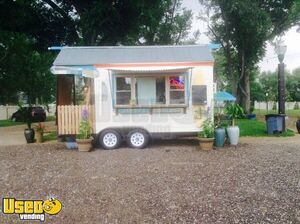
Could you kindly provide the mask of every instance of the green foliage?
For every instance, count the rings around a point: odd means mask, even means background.
[[[141,36],[144,40],[146,42],[141,44],[150,45],[160,45],[177,44],[181,44],[186,41],[191,44],[195,42],[199,36],[199,32],[195,32],[193,39],[187,39],[190,30],[192,26],[192,17],[193,19],[192,11],[181,7],[182,3],[182,0],[163,0],[159,6],[155,9],[148,10],[151,16],[147,16],[144,21],[145,25],[143,27]]]
[[[219,112],[216,112],[214,115],[214,123],[216,128],[222,128],[220,127],[226,128],[229,124],[229,120],[227,115],[223,113],[223,111]],[[216,107],[215,110],[218,110]]]
[[[254,112],[258,115],[265,116],[263,115],[270,114],[275,114],[279,112],[275,110],[267,110],[269,111],[261,109],[259,110],[255,110]],[[300,114],[299,110],[286,110],[286,114],[287,116],[295,118],[299,116]]]
[[[7,127],[12,126],[25,124],[22,122],[16,122],[9,120],[0,120],[0,127]]]
[[[77,138],[80,139],[89,139],[91,135],[91,129],[89,123],[89,121],[87,120],[82,119],[80,123],[79,132],[79,134]]]
[[[56,117],[54,116],[47,116],[46,121],[56,121]]]
[[[252,101],[277,101],[278,97],[278,71],[274,71],[276,72],[262,72],[251,84]],[[285,71],[286,87],[286,101],[290,101],[292,102],[296,101],[300,101],[300,68],[293,70],[293,72]]]
[[[33,104],[38,99],[40,103],[45,104],[55,101],[56,87],[55,77],[51,74],[49,69],[52,63],[53,55],[48,52],[40,52],[35,49],[35,42],[33,38],[19,33],[5,32],[0,30],[0,103],[4,104],[9,103],[18,103],[18,93],[25,93],[28,103]]]
[[[46,129],[44,124],[40,122],[38,124],[34,126],[34,130],[37,132],[43,132],[41,133],[45,132]]]
[[[31,129],[31,125],[33,121],[32,111],[32,107],[23,107],[20,105],[19,104],[20,117],[22,121],[24,121],[27,125],[28,129]]]
[[[88,111],[85,109],[83,109],[82,114],[82,118],[80,124],[79,131],[79,135],[76,137],[79,139],[89,139],[91,136],[91,129],[88,118]]]
[[[215,129],[214,124],[211,119],[206,119],[208,120],[205,120],[202,126],[203,129],[204,130],[198,133],[198,137],[207,138],[213,138],[214,136],[214,131]]]
[[[232,119],[232,124],[234,127],[235,123],[235,119],[240,119],[245,117],[245,113],[242,107],[235,103],[227,105],[225,109],[225,113]]]
[[[95,0],[86,1],[82,0],[75,1],[61,0],[48,0],[40,1],[30,0],[28,1],[0,1],[0,12],[2,16],[0,20],[0,29],[11,31],[20,31],[35,38],[40,49],[54,44],[59,45],[116,45],[120,44],[133,45],[140,44],[141,38],[143,44],[166,44],[179,43],[186,38],[192,23],[192,11],[181,8],[181,4],[182,0],[121,0],[117,1]]]
[[[56,131],[52,131],[52,132],[44,134],[43,138],[44,142],[50,141],[54,141],[57,140],[57,132]]]
[[[200,0],[201,3],[205,5],[208,13],[206,17],[200,15],[200,18],[208,22],[209,34],[212,40],[221,44],[222,48],[219,53],[223,54],[226,61],[223,63],[225,67],[224,71],[228,79],[231,83],[232,93],[237,96],[239,102],[248,113],[250,108],[250,82],[253,82],[252,76],[257,64],[264,55],[267,41],[271,40],[276,36],[281,34],[300,21],[300,2],[295,0],[280,1],[268,0],[264,1],[252,0],[226,0]]]
[[[284,77],[286,77],[286,84],[287,96],[289,99],[289,101],[300,101],[300,67],[296,69],[290,74],[288,74]]]
[[[54,52],[47,52],[48,47],[54,45],[121,45],[179,44],[185,42],[194,43],[199,36],[200,32],[195,32],[194,38],[188,39],[188,35],[191,29],[193,13],[181,7],[182,0],[121,0],[117,1],[95,0],[88,1],[80,0],[76,1],[60,0],[47,0],[41,1],[29,0],[27,1],[0,1],[0,104],[10,103],[14,104],[18,102],[18,98],[21,93],[25,95],[29,104],[34,104],[38,98],[39,103],[46,105],[55,100],[56,88],[55,77],[48,71],[54,59]]]
[[[278,103],[274,102],[272,107],[273,108],[271,109],[276,111],[277,109],[277,104]]]

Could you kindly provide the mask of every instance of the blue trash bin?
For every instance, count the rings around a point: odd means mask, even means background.
[[[285,115],[279,114],[269,114],[265,115],[266,124],[267,128],[267,132],[269,135],[273,134],[280,133],[284,132],[283,128],[284,130]]]

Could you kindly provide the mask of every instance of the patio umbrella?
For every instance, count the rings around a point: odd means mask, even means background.
[[[236,101],[236,97],[235,97],[229,93],[224,91],[218,91],[220,92],[216,92],[214,95],[214,100],[217,101]]]

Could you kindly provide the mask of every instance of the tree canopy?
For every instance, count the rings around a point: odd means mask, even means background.
[[[55,78],[49,71],[54,57],[53,53],[47,51],[48,46],[81,45],[136,45],[169,44],[180,44],[186,41],[193,42],[198,38],[199,32],[194,39],[188,39],[192,21],[192,11],[182,8],[182,0],[116,0],[112,1],[104,0],[28,0],[0,0],[0,99],[0,103],[16,103],[19,93],[25,93],[28,102],[33,103],[38,98],[40,102],[52,102],[55,94]]]
[[[283,1],[271,0],[245,0],[241,1],[237,0],[200,0],[200,2],[206,6],[207,12],[207,16],[201,16],[201,19],[207,21],[209,30],[209,35],[212,40],[220,43],[222,47],[220,52],[224,57],[225,61],[224,65],[226,66],[225,71],[227,78],[231,81],[232,93],[237,96],[238,101],[248,113],[250,110],[250,84],[252,71],[256,69],[256,65],[263,56],[265,52],[265,48],[267,41],[271,40],[276,36],[280,35],[300,21],[300,2],[296,0],[287,0]]]

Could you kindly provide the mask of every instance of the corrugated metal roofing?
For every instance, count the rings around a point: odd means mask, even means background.
[[[131,47],[127,46],[107,47],[63,47],[53,64],[54,65],[61,65],[65,66],[74,65],[83,65],[106,64],[129,63],[147,63],[192,62],[209,62],[213,61],[212,55],[208,45],[184,45],[180,46],[137,46]]]

